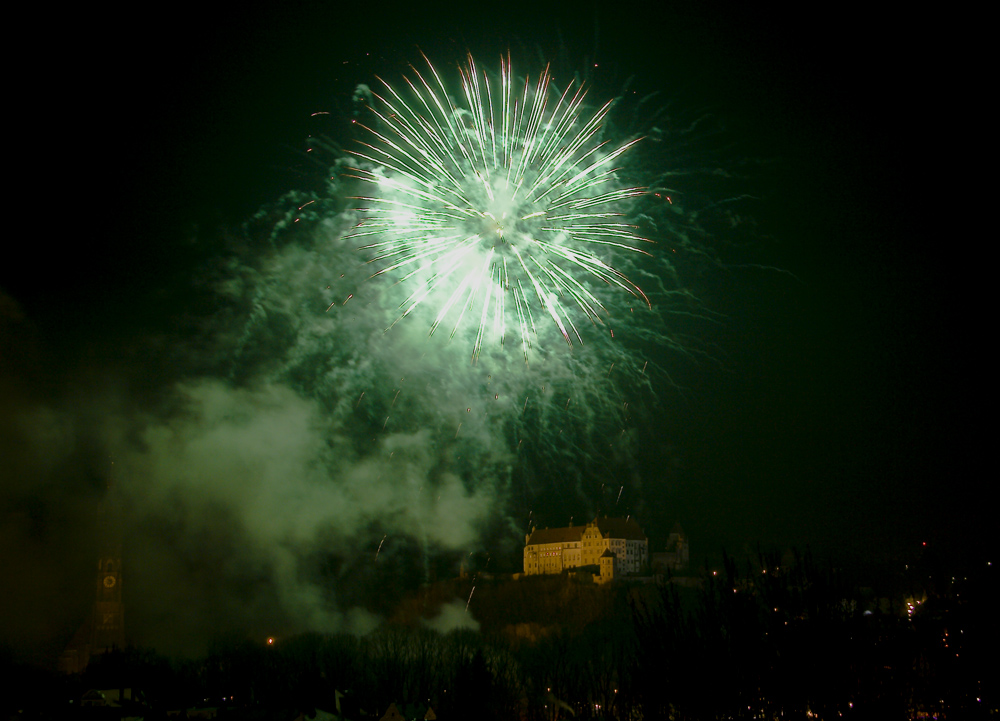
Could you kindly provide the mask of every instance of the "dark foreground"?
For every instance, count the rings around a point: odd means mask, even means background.
[[[172,661],[142,647],[113,650],[96,658],[83,674],[67,676],[28,666],[5,653],[3,709],[6,719],[218,718],[252,721],[420,719],[629,719],[1000,719],[997,621],[991,589],[997,588],[995,568],[984,565],[966,576],[899,583],[891,595],[845,582],[833,569],[820,570],[802,558],[789,565],[761,557],[741,568],[729,559],[718,570],[654,582],[617,583],[604,588],[571,577],[479,580],[471,610],[481,629],[438,634],[421,623],[422,615],[468,593],[461,579],[422,590],[388,623],[368,637],[301,635],[269,643],[231,639],[216,642],[208,654],[198,660]]]

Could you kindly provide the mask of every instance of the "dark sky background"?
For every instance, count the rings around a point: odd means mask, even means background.
[[[28,226],[10,235],[0,274],[0,410],[4,574],[20,591],[5,601],[3,634],[17,647],[58,643],[89,593],[93,509],[103,492],[113,458],[95,429],[110,418],[136,418],[135,408],[163,402],[156,390],[179,380],[169,347],[208,311],[187,283],[219,249],[220,236],[286,190],[313,183],[317,168],[305,154],[308,136],[338,128],[355,86],[377,73],[396,78],[423,51],[442,67],[470,51],[484,64],[508,48],[527,65],[543,54],[569,66],[596,58],[595,87],[617,87],[630,75],[639,90],[659,93],[676,118],[708,117],[720,133],[694,137],[694,153],[740,170],[736,189],[755,198],[738,206],[755,230],[716,273],[693,279],[693,287],[722,320],[703,329],[716,359],[676,367],[681,390],[664,389],[649,421],[637,430],[639,484],[624,492],[655,539],[679,519],[697,552],[798,546],[846,559],[895,562],[927,540],[947,556],[985,548],[989,474],[976,463],[986,431],[968,409],[985,404],[966,327],[972,314],[966,287],[949,272],[962,231],[960,213],[941,221],[939,185],[949,185],[947,137],[960,147],[940,78],[944,72],[916,21],[831,8],[789,11],[720,3],[415,5],[289,2],[216,8],[171,6],[143,19],[88,8],[39,43],[64,60],[57,74],[20,81],[33,127],[16,141],[32,148],[18,215]],[[225,589],[204,586],[209,570],[189,558],[198,551],[224,566],[235,536],[200,535],[169,569],[132,573],[131,625],[140,642],[165,644],[160,626],[203,636],[213,613],[201,610],[270,572],[244,572]],[[295,607],[277,593],[240,614],[234,626],[335,629],[337,623],[294,619]],[[533,508],[540,524],[566,524],[565,508]],[[142,579],[184,585],[167,592],[136,589]],[[185,526],[166,523],[149,538],[176,537]],[[117,438],[135,432],[122,420]],[[144,560],[156,557],[147,538]]]

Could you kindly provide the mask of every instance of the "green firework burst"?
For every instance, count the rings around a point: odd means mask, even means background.
[[[602,300],[608,287],[649,302],[642,290],[611,263],[618,251],[642,252],[643,240],[623,216],[630,200],[646,191],[619,181],[617,162],[638,140],[614,146],[599,137],[610,101],[591,114],[584,105],[585,91],[571,83],[561,92],[555,91],[549,67],[533,81],[516,82],[509,58],[502,61],[497,79],[479,71],[471,56],[460,70],[462,102],[456,104],[430,60],[425,74],[415,68],[402,93],[383,80],[383,93],[372,93],[373,127],[363,126],[371,135],[357,153],[356,177],[373,187],[360,210],[362,218],[349,236],[362,239],[378,274],[394,276],[405,291],[397,321],[420,309],[430,312],[429,331],[448,326],[452,335],[469,333],[474,360],[487,340],[502,343],[513,336],[527,359],[532,343],[540,337],[543,323],[553,323],[568,344],[582,341],[581,320],[603,325],[609,312]]]

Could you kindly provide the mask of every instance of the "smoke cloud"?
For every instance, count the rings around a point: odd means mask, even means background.
[[[613,473],[630,474],[632,414],[652,387],[643,349],[679,345],[664,329],[666,314],[679,295],[669,261],[625,258],[615,267],[644,285],[654,307],[633,307],[634,298],[615,288],[591,288],[609,312],[606,322],[581,328],[585,342],[569,347],[554,326],[524,356],[520,344],[487,345],[474,362],[468,337],[428,332],[434,321],[424,310],[400,320],[403,293],[390,276],[375,278],[356,242],[344,239],[359,217],[344,202],[353,193],[335,167],[330,191],[322,198],[293,193],[263,210],[186,280],[172,331],[142,329],[110,349],[121,356],[100,369],[68,369],[61,388],[35,392],[19,389],[31,361],[30,327],[14,302],[0,295],[5,338],[3,362],[4,543],[21,549],[51,597],[87,599],[98,507],[113,507],[124,521],[126,626],[133,639],[171,653],[198,653],[212,637],[227,633],[366,632],[376,625],[407,586],[458,571],[459,560],[479,551],[515,550],[528,522],[519,514],[544,488],[590,512],[586,483],[613,482]],[[81,602],[65,601],[47,613],[52,623],[21,635],[59,639],[80,615]],[[443,628],[475,626],[457,602],[429,624]],[[639,197],[623,210],[651,224],[655,215]],[[19,573],[9,557],[4,573]]]
[[[197,652],[211,637],[250,628],[265,633],[368,631],[379,622],[378,588],[399,594],[399,584],[427,580],[436,562],[457,575],[458,559],[481,549],[488,528],[514,539],[524,530],[511,518],[510,497],[519,445],[585,455],[580,439],[602,427],[602,411],[618,416],[614,386],[592,371],[596,349],[543,348],[528,366],[518,350],[492,349],[472,364],[467,346],[444,335],[429,337],[417,318],[392,326],[398,311],[385,285],[369,282],[363,256],[341,239],[351,214],[299,216],[310,228],[286,227],[283,210],[271,210],[272,244],[229,254],[192,282],[216,310],[189,319],[191,331],[168,338],[131,338],[131,342],[162,351],[155,378],[142,378],[142,367],[120,371],[133,377],[87,384],[55,399],[21,398],[4,418],[8,442],[5,526],[11,544],[24,547],[31,530],[10,521],[29,496],[50,515],[65,505],[69,538],[35,543],[34,553],[60,557],[58,565],[41,558],[30,565],[51,567],[49,586],[58,586],[57,598],[74,596],[69,587],[89,588],[97,509],[114,506],[124,523],[126,626],[135,639],[171,653]],[[62,620],[50,634],[65,633],[81,604],[70,603],[52,614]],[[471,627],[450,611],[430,624]],[[52,543],[78,547],[77,554],[49,548]],[[277,206],[298,212],[294,197]],[[139,395],[124,390],[144,385]]]

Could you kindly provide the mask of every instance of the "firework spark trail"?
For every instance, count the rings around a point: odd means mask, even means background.
[[[428,61],[429,77],[412,67],[416,80],[406,78],[406,97],[383,79],[384,94],[373,93],[375,127],[363,126],[373,137],[354,153],[358,161],[354,176],[373,185],[374,193],[364,197],[363,217],[349,237],[363,239],[379,275],[390,274],[408,289],[395,323],[425,305],[433,307],[430,334],[448,320],[451,337],[471,327],[473,361],[478,359],[488,335],[501,345],[513,328],[526,362],[540,330],[537,315],[548,316],[568,345],[581,340],[580,320],[603,324],[610,311],[597,295],[604,286],[620,289],[650,305],[645,293],[609,262],[617,251],[645,252],[640,246],[645,241],[622,218],[628,200],[645,193],[641,187],[620,187],[615,161],[638,142],[637,138],[611,149],[598,138],[611,101],[589,116],[585,114],[583,89],[569,84],[561,94],[555,92],[549,67],[518,89],[509,58],[502,60],[498,82],[478,71],[471,56],[460,71],[463,106],[456,106],[435,67]]]

